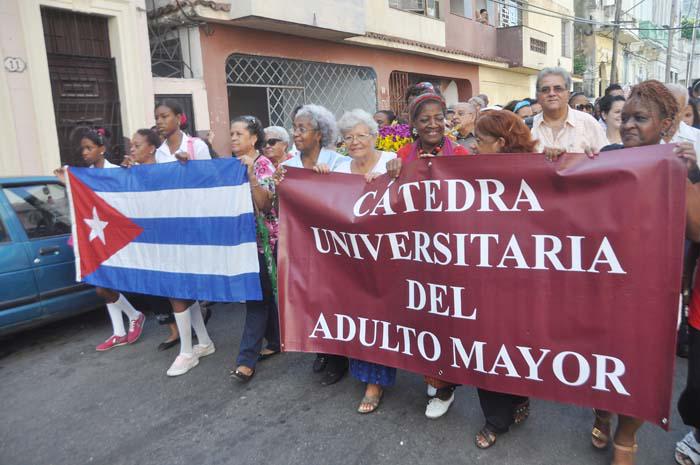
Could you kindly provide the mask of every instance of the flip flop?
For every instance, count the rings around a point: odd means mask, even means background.
[[[248,375],[236,369],[235,371],[231,371],[231,372],[230,376],[238,381],[242,383],[246,383],[250,381],[253,377],[255,374],[255,370],[254,370]]]
[[[383,391],[377,396],[364,396],[361,401],[358,407],[357,412],[361,414],[368,414],[374,412],[378,408],[384,393]],[[370,405],[370,409],[366,410],[362,409],[363,404]]]
[[[258,361],[261,361],[266,360],[280,353],[280,351],[274,351],[276,352],[264,353],[260,353],[258,357]]]
[[[497,434],[485,425],[477,434],[475,437],[475,445],[480,449],[486,449],[492,447],[495,443],[497,439]],[[484,444],[481,443],[480,439],[483,439]]]

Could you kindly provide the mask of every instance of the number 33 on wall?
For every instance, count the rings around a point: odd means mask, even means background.
[[[17,57],[6,57],[3,62],[5,69],[9,72],[15,72],[19,73],[23,72],[26,68],[26,64],[21,58]]]

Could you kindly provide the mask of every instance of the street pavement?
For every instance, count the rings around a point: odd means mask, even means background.
[[[427,420],[424,415],[426,400],[422,376],[400,371],[396,386],[388,390],[379,409],[371,415],[360,415],[355,411],[363,391],[362,384],[348,376],[334,386],[321,387],[311,369],[313,354],[286,353],[260,363],[252,382],[243,386],[228,378],[237,353],[244,315],[243,305],[215,305],[209,329],[218,351],[200,361],[200,365],[184,376],[169,379],[164,373],[178,352],[176,348],[161,353],[155,348],[167,334],[149,314],[142,338],[135,344],[99,354],[94,348],[112,332],[104,309],[0,339],[0,465],[140,464],[144,465],[291,464],[405,464],[608,465],[612,451],[594,451],[589,441],[592,413],[586,408],[533,399],[530,419],[504,436],[488,451],[476,449],[472,438],[484,422],[474,388],[459,387],[452,409],[440,420]],[[674,445],[687,431],[676,412],[675,403],[685,381],[687,365],[684,359],[677,359],[671,432],[645,424],[639,435],[638,465],[673,464]]]

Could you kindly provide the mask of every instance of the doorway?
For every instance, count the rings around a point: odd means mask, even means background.
[[[48,62],[61,163],[76,166],[83,165],[79,147],[81,136],[89,129],[104,128],[107,135],[106,139],[107,157],[112,163],[119,164],[123,158],[125,147],[122,131],[120,105],[115,62],[111,56],[107,18],[94,15],[82,14],[60,9],[41,7],[41,14]]]

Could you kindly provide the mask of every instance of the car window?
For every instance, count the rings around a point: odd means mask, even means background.
[[[8,187],[3,189],[11,205],[30,239],[68,234],[71,230],[68,202],[65,187],[57,184],[39,184],[35,185]]]
[[[9,241],[9,236],[6,228],[1,218],[0,220],[0,243],[7,242]]]

